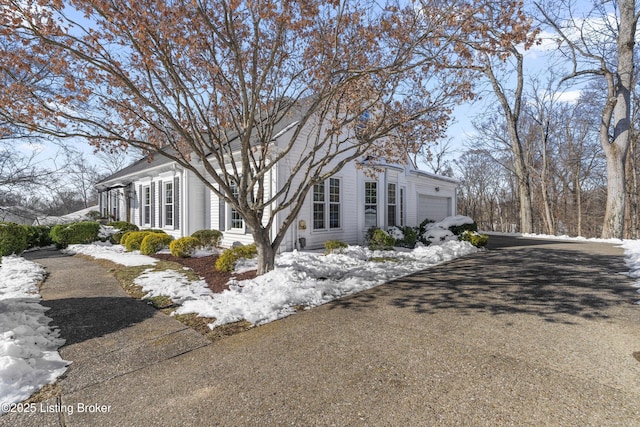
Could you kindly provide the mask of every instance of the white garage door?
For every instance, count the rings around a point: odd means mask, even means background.
[[[419,223],[428,218],[429,220],[438,221],[443,219],[446,217],[451,215],[451,198],[422,195],[418,195],[417,219]]]

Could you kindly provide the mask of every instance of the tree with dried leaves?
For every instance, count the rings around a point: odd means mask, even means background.
[[[449,3],[447,13],[436,11],[430,14],[442,16],[442,24],[437,35],[441,42],[441,49],[448,50],[440,66],[455,70],[472,72],[476,77],[483,77],[489,84],[506,118],[510,147],[513,153],[515,170],[517,179],[520,211],[520,232],[532,232],[533,223],[531,181],[531,173],[529,169],[524,148],[518,132],[524,85],[524,57],[522,51],[528,49],[535,43],[539,30],[533,27],[533,19],[525,14],[522,1],[514,0],[460,0]],[[513,71],[515,75],[515,83],[512,89],[508,89],[508,80]],[[458,30],[462,22],[462,31]]]
[[[634,49],[637,25],[640,14],[635,0],[614,0],[616,1],[594,2],[591,9],[584,15],[577,16],[573,2],[566,1],[536,4],[548,23],[559,33],[559,49],[571,59],[573,67],[567,79],[589,78],[598,77],[606,82],[607,97],[602,110],[599,138],[607,160],[607,195],[606,210],[602,232],[602,238],[623,238],[626,201],[626,178],[625,167],[631,139],[631,95],[634,83]]]
[[[6,84],[0,95],[0,102],[8,108],[3,114],[21,128],[62,138],[83,138],[104,151],[132,146],[152,155],[164,155],[197,176],[212,192],[240,214],[251,231],[259,253],[259,274],[273,269],[275,253],[313,185],[333,175],[346,164],[365,155],[391,162],[405,162],[408,155],[444,133],[452,103],[468,95],[469,84],[456,74],[443,72],[443,40],[437,36],[441,22],[409,5],[332,0],[280,1],[205,0],[175,1],[76,0],[64,1],[5,0],[0,11],[0,39],[4,48],[0,56],[0,71]],[[275,166],[295,155],[288,180],[273,192],[266,191]],[[288,118],[295,114],[298,120],[287,129],[286,141],[274,144]],[[468,21],[451,22],[461,35],[468,31]],[[442,7],[441,2],[433,0],[430,11]],[[418,45],[423,49],[419,58],[414,54]],[[278,213],[283,220],[274,225]],[[38,73],[46,79],[33,78]]]

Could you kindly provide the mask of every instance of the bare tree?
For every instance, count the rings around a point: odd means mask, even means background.
[[[564,1],[545,4],[536,4],[548,24],[556,30],[562,40],[559,47],[572,61],[573,67],[566,79],[575,79],[583,77],[597,77],[603,79],[606,83],[607,98],[601,113],[601,120],[599,138],[607,160],[607,196],[606,211],[602,232],[604,238],[623,238],[626,200],[626,160],[631,140],[631,97],[634,72],[634,48],[637,24],[640,15],[637,9],[635,0],[616,0],[608,2],[594,2],[591,10],[584,16],[576,17],[573,4]],[[559,7],[563,13],[557,12]]]
[[[533,19],[524,14],[522,1],[494,0],[476,2],[456,1],[452,2],[450,7],[453,13],[449,16],[442,18],[441,40],[451,40],[455,54],[445,57],[441,62],[442,66],[457,70],[470,71],[485,79],[496,98],[506,120],[510,148],[513,154],[515,172],[517,178],[520,212],[520,231],[525,232],[532,232],[533,221],[530,171],[528,165],[524,148],[518,132],[524,86],[524,56],[522,51],[531,47],[536,41],[538,30],[532,26]],[[469,35],[456,33],[454,24],[453,31],[448,27],[449,23],[456,23],[464,21]],[[512,88],[508,88],[512,73],[514,83]]]

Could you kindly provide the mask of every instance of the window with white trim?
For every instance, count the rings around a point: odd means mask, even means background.
[[[332,229],[340,228],[341,224],[340,213],[340,179],[336,178],[330,178],[328,183],[329,189],[329,228]]]
[[[340,205],[341,201],[340,190],[340,178],[330,178],[322,183],[314,184],[313,189],[313,230],[339,229],[341,225],[341,210]]]
[[[244,229],[244,221],[242,217],[238,211],[232,207],[230,209],[230,228],[235,229]],[[233,182],[231,182],[230,185],[234,198],[237,200],[239,196],[239,191],[237,185]]]
[[[396,212],[397,206],[396,187],[396,183],[388,183],[387,192],[387,227],[397,226]]]
[[[313,229],[318,230],[325,229],[325,182],[314,184],[313,189]]]
[[[164,190],[165,222],[165,226],[170,227],[168,226],[173,226],[174,202],[173,182],[166,182]]]
[[[365,184],[364,204],[365,226],[367,228],[374,226],[377,226],[377,182],[367,181]]]
[[[151,191],[150,186],[144,186],[143,189],[143,224],[148,226],[151,222]]]

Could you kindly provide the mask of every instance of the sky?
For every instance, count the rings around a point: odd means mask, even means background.
[[[475,132],[472,122],[479,112],[484,112],[495,106],[496,102],[490,91],[484,90],[480,100],[458,106],[454,109],[452,123],[447,133],[447,138],[450,142],[450,149],[449,160],[461,155],[466,149]],[[541,44],[534,46],[529,50],[525,52],[525,68],[526,78],[539,75],[542,80],[552,67],[557,72],[557,66],[550,66],[552,60],[551,56],[555,50],[555,34],[549,30],[545,30],[540,34]],[[56,162],[57,148],[51,144],[35,144],[21,143],[19,149],[27,155],[38,153],[38,159],[46,163]],[[100,162],[93,153],[93,149],[83,142],[73,143],[73,147],[85,154],[93,163],[100,166]],[[580,91],[568,85],[561,99],[569,102],[573,102],[578,98]],[[581,10],[587,10],[591,2],[586,0],[578,0],[577,7]],[[132,156],[131,161],[136,160]],[[423,163],[421,167],[427,167]],[[58,157],[57,163],[61,162]]]

